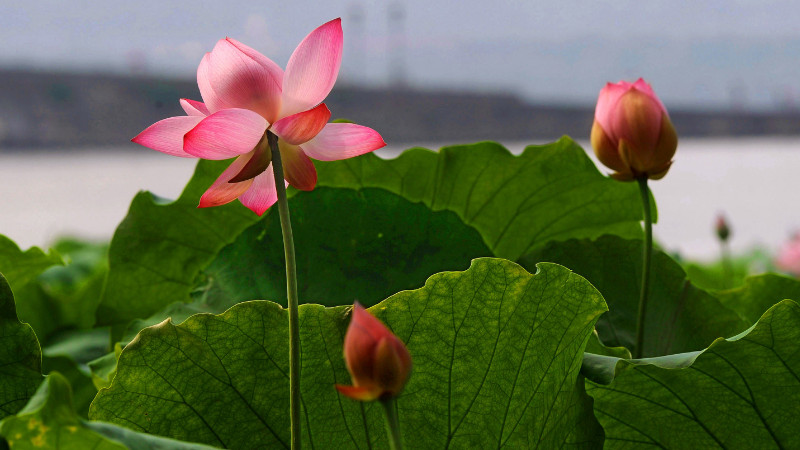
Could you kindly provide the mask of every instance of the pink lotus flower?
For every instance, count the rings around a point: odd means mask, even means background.
[[[411,357],[405,345],[384,325],[362,307],[359,303],[355,303],[350,324],[344,340],[344,357],[353,381],[354,386],[335,385],[340,393],[357,400],[368,401],[397,396],[403,389],[411,372],[412,364]]]
[[[775,264],[780,270],[791,274],[800,277],[800,231],[793,236],[792,240],[785,244],[775,260]]]
[[[597,157],[606,166],[617,172],[611,176],[622,181],[628,181],[645,176],[650,179],[661,179],[670,168],[677,146],[677,135],[665,108],[648,83],[641,78],[634,83],[622,81],[616,84],[608,83],[600,92],[595,113],[595,119],[591,133],[591,142]]]
[[[187,115],[167,118],[150,126],[131,141],[174,156],[219,160],[237,157],[201,197],[199,207],[219,206],[238,198],[248,208],[260,215],[276,202],[277,196],[268,141],[270,133],[277,136],[286,182],[301,190],[313,190],[317,180],[316,170],[310,158],[326,161],[344,159],[370,152],[386,145],[377,132],[367,127],[348,123],[327,123],[331,115],[323,101],[334,85],[340,66],[343,43],[341,20],[335,19],[315,29],[300,43],[290,58],[285,72],[275,63],[255,50],[229,37],[219,41],[211,52],[204,56],[198,68],[197,79],[203,102],[182,99],[180,103]]]

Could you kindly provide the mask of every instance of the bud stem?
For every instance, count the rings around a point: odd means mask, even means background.
[[[267,136],[272,155],[272,161],[280,220],[281,224],[285,257],[290,337],[289,347],[290,357],[290,368],[289,372],[290,388],[291,450],[299,450],[301,446],[300,422],[301,418],[300,409],[300,341],[298,311],[297,280],[293,235],[284,180],[281,157],[278,145],[278,136],[267,130]]]
[[[383,407],[385,413],[387,436],[388,437],[391,450],[402,450],[402,445],[396,401],[395,397],[387,397],[389,398],[379,400],[379,401]]]
[[[727,240],[721,240],[720,244],[721,246],[721,258],[723,277],[723,288],[728,289],[734,287],[734,273],[733,264],[730,253],[730,248]]]
[[[650,269],[652,254],[652,220],[650,208],[650,201],[649,190],[647,184],[647,174],[637,178],[642,200],[645,231],[645,239],[643,247],[643,259],[642,274],[641,293],[638,308],[636,332],[636,343],[634,351],[634,358],[641,358],[643,355],[644,339],[644,331],[646,312],[646,306],[649,292],[650,276]]]

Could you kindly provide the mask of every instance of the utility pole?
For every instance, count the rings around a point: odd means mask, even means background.
[[[405,25],[406,13],[404,4],[399,1],[393,1],[388,6],[387,25],[388,33],[386,45],[386,49],[388,60],[388,68],[389,72],[388,77],[390,87],[403,88],[407,86],[407,77],[405,61],[406,37]]]

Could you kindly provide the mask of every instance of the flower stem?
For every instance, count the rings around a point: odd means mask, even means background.
[[[285,257],[290,338],[289,346],[290,352],[290,369],[289,373],[290,387],[291,450],[297,450],[301,449],[300,418],[300,340],[298,310],[297,281],[294,242],[286,191],[284,181],[282,163],[276,135],[268,131],[267,136],[271,152],[278,206],[282,231]]]
[[[387,435],[388,437],[391,450],[402,450],[401,436],[397,411],[396,400],[393,396],[388,398],[379,400],[379,401],[383,407],[385,414]]]
[[[650,276],[650,269],[652,253],[652,217],[651,217],[649,192],[647,184],[647,175],[637,178],[641,195],[645,228],[645,239],[643,249],[643,258],[641,292],[638,307],[636,334],[636,343],[634,351],[634,358],[641,358],[643,355],[644,331],[646,312],[646,306],[649,292]]]
[[[733,265],[730,254],[730,249],[727,240],[723,240],[721,243],[721,258],[723,277],[723,288],[728,289],[733,287],[734,283],[733,279],[734,277],[733,273],[734,273]]]

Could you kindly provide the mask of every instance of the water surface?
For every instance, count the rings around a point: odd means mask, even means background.
[[[732,138],[728,139],[686,139],[681,141],[671,172],[662,180],[650,183],[657,200],[660,220],[654,227],[654,234],[664,247],[694,258],[710,258],[717,254],[717,246],[712,229],[716,213],[725,212],[733,226],[732,245],[734,251],[742,251],[758,244],[774,250],[795,230],[800,230],[800,208],[797,201],[800,188],[800,138]],[[78,152],[56,151],[19,152],[0,155],[0,233],[9,236],[23,248],[34,245],[46,246],[59,236],[72,235],[92,239],[109,239],[117,225],[125,215],[133,197],[140,189],[149,190],[162,197],[173,198],[178,196],[193,172],[195,160],[167,156],[144,148],[127,150],[89,149]],[[395,157],[403,148],[394,147],[378,152],[383,157]],[[519,154],[527,143],[505,142],[506,147]]]

